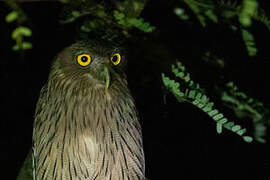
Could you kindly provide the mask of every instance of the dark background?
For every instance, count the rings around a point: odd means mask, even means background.
[[[244,142],[240,137],[226,130],[220,135],[216,134],[215,122],[204,113],[188,103],[178,103],[173,96],[167,93],[162,86],[161,79],[161,72],[168,72],[171,63],[178,59],[184,62],[193,79],[201,84],[213,101],[219,98],[214,91],[214,85],[223,83],[229,79],[234,81],[242,91],[264,103],[266,107],[270,107],[269,84],[270,71],[269,32],[262,24],[255,22],[254,33],[258,50],[258,56],[252,59],[248,57],[244,44],[239,33],[233,32],[224,25],[211,24],[206,28],[202,28],[195,17],[190,16],[193,23],[181,21],[173,14],[173,8],[179,4],[174,1],[167,1],[163,3],[153,0],[148,3],[142,13],[142,17],[156,27],[156,32],[146,35],[134,30],[135,41],[131,40],[125,45],[129,48],[128,76],[130,88],[135,99],[142,122],[143,129],[146,161],[146,174],[149,179],[206,179],[211,180],[234,179],[270,179],[269,143],[263,144],[255,142],[249,144]],[[22,6],[29,18],[27,25],[33,30],[33,36],[27,40],[33,42],[33,49],[21,53],[10,50],[14,43],[10,35],[16,24],[7,24],[3,18],[11,11],[4,3],[0,1],[0,131],[0,154],[1,176],[14,180],[31,145],[32,126],[35,107],[41,87],[47,80],[51,60],[62,48],[75,41],[77,30],[74,24],[62,25],[57,21],[63,4],[55,2],[40,2],[24,3]],[[201,55],[208,49],[224,59],[227,68],[220,69],[213,65],[206,64],[200,61]],[[229,117],[233,117],[233,112],[225,109],[223,111]],[[252,123],[247,121],[246,125],[252,134]],[[263,7],[268,10],[268,4],[262,3]],[[216,107],[222,106],[217,102]]]

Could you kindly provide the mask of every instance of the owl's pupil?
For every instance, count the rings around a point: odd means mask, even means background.
[[[115,56],[113,56],[112,61],[115,62],[116,62],[118,58],[115,54]]]
[[[82,62],[87,62],[88,58],[85,56],[84,55],[81,59]]]

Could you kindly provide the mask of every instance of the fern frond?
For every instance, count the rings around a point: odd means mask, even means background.
[[[248,55],[251,56],[255,56],[257,54],[257,50],[254,37],[253,36],[250,32],[245,29],[241,29],[242,33],[242,37],[243,39],[248,52]]]
[[[235,30],[238,26],[242,34],[242,37],[244,42],[249,56],[254,56],[257,54],[257,50],[254,38],[252,34],[242,27],[247,27],[251,25],[253,19],[262,22],[270,31],[270,20],[264,11],[258,8],[258,4],[256,0],[243,0],[241,5],[235,1],[226,1],[222,0],[217,1],[209,0],[200,1],[190,0],[183,0],[191,9],[195,13],[203,27],[207,26],[206,25],[206,19],[208,19],[215,23],[217,23],[224,19],[229,20],[233,18],[238,18],[240,26],[239,25],[235,26],[232,22],[229,21],[230,28]]]
[[[204,28],[206,25],[206,20],[209,19],[216,23],[218,22],[218,19],[215,13],[213,12],[214,8],[212,1],[206,2],[207,1],[202,2],[193,0],[183,0],[190,8],[196,15],[199,21]]]
[[[252,23],[252,19],[256,13],[257,11],[258,5],[257,0],[243,0],[242,2],[242,6],[239,16],[239,21],[243,26],[247,27],[251,25]]]
[[[186,72],[186,69],[179,60],[176,64],[177,65],[172,65],[172,72],[174,75],[176,79],[180,79],[181,83],[171,79],[168,77],[163,73],[162,74],[162,80],[164,85],[176,98],[179,102],[188,102],[194,105],[200,109],[204,112],[216,122],[216,129],[218,134],[222,133],[222,128],[225,128],[243,137],[243,138],[246,142],[250,142],[252,141],[252,137],[246,136],[243,134],[247,131],[239,125],[235,125],[234,122],[228,121],[228,119],[221,113],[215,108],[213,108],[214,104],[213,102],[210,102],[208,97],[207,96],[200,87],[198,83],[193,83],[195,82],[190,79],[190,74]],[[182,82],[186,87],[185,92],[181,91],[180,86]]]
[[[258,13],[254,16],[254,20],[255,19],[260,22],[264,24],[270,32],[270,20],[269,15],[266,14],[264,10],[260,9]]]
[[[264,107],[263,103],[260,102],[252,98],[251,98],[243,92],[241,92],[238,88],[233,82],[226,83],[226,87],[229,89],[228,90],[223,92],[222,95],[221,99],[226,103],[230,103],[237,117],[240,118],[248,117],[252,119],[254,126],[254,137],[258,142],[265,143],[265,139],[264,138],[266,134],[266,128],[267,130],[266,123],[267,125],[266,118],[265,118],[269,111],[268,109]]]

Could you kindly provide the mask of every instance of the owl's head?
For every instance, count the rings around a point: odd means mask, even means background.
[[[125,57],[123,48],[120,48],[113,45],[102,43],[95,41],[91,42],[79,41],[66,48],[61,52],[58,55],[53,63],[51,77],[59,77],[62,81],[71,83],[73,82],[78,84],[76,85],[85,85],[98,88],[103,88],[107,89],[116,84],[121,84],[126,83],[124,70],[127,62]]]

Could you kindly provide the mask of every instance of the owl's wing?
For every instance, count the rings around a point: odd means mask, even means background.
[[[34,151],[30,150],[27,155],[23,165],[20,170],[20,171],[16,179],[17,180],[33,180],[33,152]],[[40,93],[40,97],[38,102],[37,104],[36,113],[41,107],[41,103],[39,102],[42,102],[41,99],[45,98],[45,87],[43,87]],[[34,147],[34,142],[32,145],[33,147],[31,149],[35,148]]]
[[[31,150],[30,150],[27,155],[22,167],[20,170],[20,171],[16,179],[17,180],[33,180],[33,176],[31,175],[33,175],[32,162],[32,154]]]

